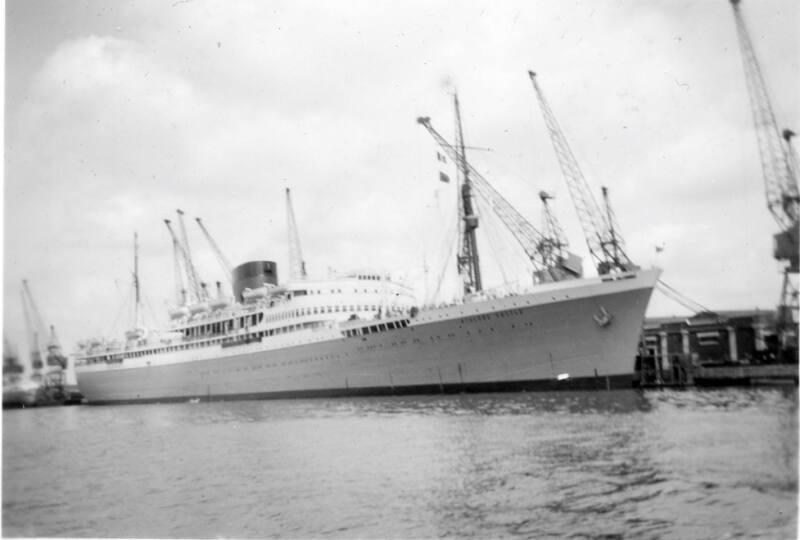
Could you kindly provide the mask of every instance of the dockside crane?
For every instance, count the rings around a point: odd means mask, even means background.
[[[625,253],[623,240],[608,201],[607,188],[603,187],[603,195],[606,207],[604,215],[594,197],[562,130],[559,125],[537,81],[535,72],[529,71],[529,76],[533,85],[559,164],[565,179],[587,242],[590,253],[595,262],[599,274],[606,274],[613,271],[630,271],[638,268]]]
[[[180,254],[189,284],[190,291],[194,299],[198,302],[202,302],[204,299],[204,294],[198,281],[196,273],[193,270],[191,259],[186,250],[185,247],[178,238],[173,229],[169,219],[164,219],[164,222],[170,234],[173,241],[173,246],[177,248]]]
[[[67,357],[63,354],[60,340],[57,335],[56,330],[54,325],[50,325],[50,337],[47,346],[48,351],[47,362],[48,366],[56,366],[62,369],[67,368]]]
[[[548,267],[549,261],[542,256],[539,247],[544,240],[544,236],[507,201],[466,159],[461,159],[459,151],[434,129],[429,117],[419,117],[416,121],[425,128],[448,157],[455,163],[460,163],[469,176],[471,185],[475,192],[486,201],[501,221],[509,230],[520,245],[534,267],[536,277],[541,280],[543,276],[554,276],[560,279],[580,277],[581,273],[579,258],[575,255],[561,259],[555,267]]]
[[[799,256],[800,224],[800,191],[798,187],[798,173],[797,156],[791,142],[794,132],[788,129],[781,132],[778,127],[763,75],[741,11],[740,0],[731,0],[753,118],[759,149],[768,208],[779,226],[780,232],[774,235],[773,256],[779,261],[785,263],[783,282],[776,320],[776,327],[782,347],[797,348],[797,338],[798,290],[791,280],[800,272]]]
[[[542,238],[539,244],[538,249],[548,266],[555,266],[559,260],[562,260],[566,254],[566,249],[568,246],[568,242],[561,226],[551,208],[548,201],[554,198],[554,196],[544,191],[539,191],[539,197],[542,202]]]
[[[305,261],[303,259],[298,229],[296,222],[291,198],[290,189],[285,188],[286,200],[287,226],[289,246],[289,272],[291,280],[304,280],[307,276],[305,265]]]
[[[784,141],[784,147],[790,171],[790,176],[795,179],[795,189],[797,186],[797,181],[800,176],[800,171],[799,167],[800,159],[798,156],[796,148],[792,143],[792,139],[796,136],[795,132],[789,129],[784,129],[782,133],[782,137]]]
[[[44,324],[33,300],[26,280],[22,280],[21,299],[26,329],[28,334],[28,341],[31,366],[34,379],[41,379],[41,371],[44,367],[43,356],[40,339],[44,328]]]
[[[172,234],[173,246],[174,278],[174,281],[176,289],[176,306],[184,306],[187,302],[187,293],[182,264],[182,257],[180,244],[177,239]],[[165,220],[167,223],[169,220]]]
[[[27,280],[22,280],[22,295],[23,309],[26,325],[28,331],[32,370],[36,378],[42,378],[42,371],[47,366],[44,375],[45,382],[52,384],[62,384],[61,373],[66,367],[67,361],[62,352],[61,345],[53,325],[49,326],[49,336],[43,350],[41,339],[48,335],[48,331],[32,294]]]
[[[187,232],[184,221],[184,213],[181,209],[177,209],[176,211],[178,215],[181,232],[183,251],[184,251],[187,273],[191,274],[193,283],[197,285],[196,289],[198,301],[202,301],[206,300],[208,295],[205,288],[205,284],[199,277],[192,258]]]
[[[196,217],[195,219],[204,235],[211,246],[213,251],[225,274],[228,282],[231,287],[233,286],[232,279],[232,266],[219,247],[199,217]]]

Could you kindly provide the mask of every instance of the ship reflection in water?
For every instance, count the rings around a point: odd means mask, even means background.
[[[794,538],[797,518],[797,389],[769,389],[638,393],[633,391],[498,394],[318,400],[255,401],[42,409],[4,413],[3,461],[3,536],[184,537],[510,537],[592,537],[601,536],[697,538],[739,536]]]

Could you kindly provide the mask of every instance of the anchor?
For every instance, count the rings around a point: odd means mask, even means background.
[[[600,327],[606,327],[613,321],[613,316],[602,306],[600,306],[599,312],[592,317]]]

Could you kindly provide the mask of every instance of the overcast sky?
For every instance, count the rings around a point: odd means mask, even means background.
[[[526,72],[533,68],[596,194],[606,184],[632,259],[643,266],[660,265],[666,282],[711,309],[775,308],[782,276],[771,254],[775,223],[766,208],[761,172],[731,7],[727,0],[318,2],[35,0],[6,1],[6,70],[4,235],[4,330],[21,349],[26,345],[19,284],[27,277],[46,324],[55,324],[68,351],[78,339],[123,331],[130,322],[123,306],[130,290],[133,231],[140,233],[141,279],[149,316],[161,321],[175,295],[171,242],[162,219],[183,208],[201,276],[209,283],[224,277],[192,218],[199,215],[233,264],[255,259],[277,260],[282,277],[288,272],[283,188],[291,186],[304,255],[311,274],[367,267],[401,272],[417,284],[427,264],[429,289],[439,271],[455,202],[454,186],[439,183],[434,141],[414,119],[425,114],[448,139],[453,133],[452,90],[458,87],[467,144],[492,150],[470,152],[472,162],[534,225],[540,225],[539,189],[555,193],[554,209],[588,272],[592,273],[586,246]],[[781,126],[800,128],[799,5],[795,0],[741,1]],[[513,242],[496,235],[483,259],[505,261],[508,273],[523,257],[512,253]],[[655,293],[649,315],[686,314],[686,309]],[[484,216],[482,229],[491,232],[494,219]]]

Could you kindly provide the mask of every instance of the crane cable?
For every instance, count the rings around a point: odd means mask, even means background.
[[[131,286],[129,293],[129,295],[125,297],[119,310],[116,316],[111,324],[109,328],[103,335],[104,338],[111,335],[116,328],[116,326],[122,314],[129,306],[129,302],[130,296],[133,296],[134,292],[134,286]]]
[[[149,297],[146,292],[142,295],[144,296],[144,301],[145,305],[149,311],[150,315],[152,318],[154,324],[156,323],[158,319],[157,318],[151,302]]]
[[[440,250],[444,255],[443,257],[444,263],[437,278],[436,287],[433,294],[428,298],[426,299],[426,303],[433,303],[438,296],[450,261],[450,253],[457,249],[457,233],[459,229],[459,226],[449,227],[448,235],[446,235],[442,250]]]
[[[446,222],[449,226],[445,227],[444,234],[440,237],[441,244],[438,251],[434,252],[436,256],[433,258],[434,262],[438,260],[443,261],[441,270],[437,274],[436,287],[432,295],[428,285],[427,261],[424,274],[425,278],[425,297],[423,300],[424,304],[432,304],[438,295],[448,266],[450,261],[450,256],[454,249],[454,244],[458,241],[454,238],[458,230],[458,226],[452,215],[448,215]],[[440,208],[438,202],[439,198],[437,189],[435,193],[435,198],[437,202],[436,209]],[[442,216],[437,211],[437,219]]]
[[[509,280],[505,270],[506,266],[512,266],[505,264],[508,260],[505,253],[500,250],[503,242],[499,237],[499,233],[491,222],[487,216],[491,214],[486,207],[487,203],[480,197],[476,198],[479,213],[484,217],[484,222],[485,226],[483,228],[486,238],[494,256],[503,279],[503,284],[508,284]]]
[[[664,295],[680,304],[684,307],[695,313],[706,311],[711,311],[710,309],[696,301],[693,300],[669,285],[660,278],[657,284],[657,289]]]

